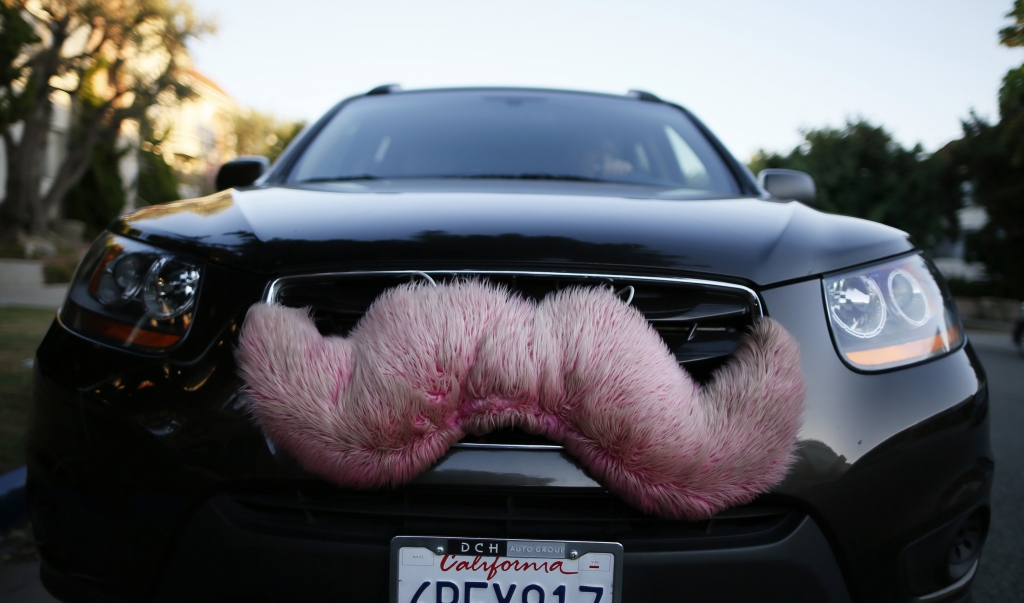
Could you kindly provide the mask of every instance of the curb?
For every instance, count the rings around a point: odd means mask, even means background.
[[[13,288],[25,288],[29,289],[42,287],[45,281],[43,268],[44,262],[40,260],[33,260],[2,258],[0,262],[0,287]]]
[[[27,517],[28,511],[25,487],[26,483],[27,469],[24,465],[0,476],[0,532],[5,531]]]
[[[0,286],[0,306],[36,307],[56,310],[62,305],[68,288],[68,284],[53,284],[35,288],[25,288],[13,289]]]

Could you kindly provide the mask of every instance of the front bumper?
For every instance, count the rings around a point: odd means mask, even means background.
[[[85,341],[55,324],[39,349],[35,400],[28,449],[30,503],[42,555],[44,584],[67,601],[153,601],[176,600],[245,601],[386,601],[389,540],[394,535],[525,537],[622,541],[625,549],[624,601],[671,597],[687,601],[917,601],[939,592],[943,602],[963,598],[969,583],[945,592],[955,580],[943,574],[945,547],[964,519],[987,510],[993,463],[989,446],[984,373],[969,347],[939,360],[884,374],[858,374],[845,367],[832,349],[816,280],[762,292],[769,312],[801,341],[809,405],[797,463],[785,482],[744,509],[777,509],[779,520],[735,519],[744,529],[724,535],[694,522],[665,522],[644,528],[657,535],[643,539],[632,536],[647,519],[620,514],[602,524],[504,516],[436,518],[388,523],[368,505],[348,512],[345,529],[309,524],[317,509],[291,503],[293,517],[268,509],[266,501],[293,491],[336,491],[298,469],[288,457],[278,454],[248,418],[231,354],[232,330],[227,327],[214,345],[172,358],[140,358]],[[489,465],[469,461],[456,470],[436,469],[405,490],[451,497],[463,493],[601,493],[572,462],[521,462],[516,470],[507,458]],[[906,553],[933,535],[927,554]],[[269,498],[239,509],[241,496]],[[456,450],[448,460],[467,458]],[[242,305],[232,320],[241,321]]]
[[[152,601],[387,601],[389,578],[388,547],[324,539],[304,539],[268,533],[239,520],[221,500],[216,499],[202,506],[189,521]],[[626,552],[624,565],[623,600],[738,601],[841,602],[850,600],[839,568],[824,535],[812,519],[804,516],[776,540],[762,545],[694,551],[668,551]],[[43,565],[43,583],[57,596],[70,600],[88,600],[93,593],[48,565]]]

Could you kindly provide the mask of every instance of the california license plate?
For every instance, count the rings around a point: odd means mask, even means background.
[[[472,539],[421,537],[395,537],[391,545],[391,603],[619,603],[623,553],[622,545],[616,543],[495,539]]]

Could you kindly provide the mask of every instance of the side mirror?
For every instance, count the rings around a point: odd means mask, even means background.
[[[816,205],[816,188],[813,178],[809,175],[803,172],[785,169],[764,169],[758,175],[759,184],[773,197],[779,199],[792,199],[810,206]]]
[[[219,169],[214,183],[218,192],[226,189],[250,185],[258,179],[269,167],[270,163],[266,157],[258,156],[242,156],[223,164]]]

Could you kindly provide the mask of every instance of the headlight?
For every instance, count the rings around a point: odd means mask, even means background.
[[[88,337],[107,343],[147,352],[162,352],[175,345],[185,336],[192,322],[202,270],[197,262],[118,236],[107,234],[100,237],[85,256],[77,271],[61,313],[61,322],[70,329]]]
[[[142,292],[143,301],[147,310],[152,316],[165,320],[182,315],[193,307],[199,279],[199,269],[194,265],[168,256],[164,256],[154,261],[147,272]]]
[[[920,255],[897,260],[823,278],[824,297],[834,342],[840,356],[854,368],[870,371],[881,370],[909,364],[945,354],[958,348],[963,342],[962,328],[950,296],[940,285],[942,279]]]

